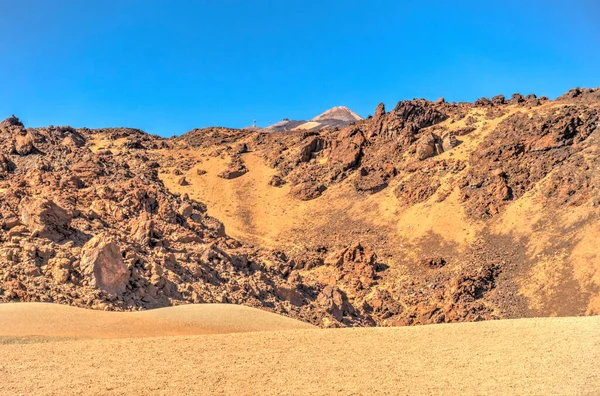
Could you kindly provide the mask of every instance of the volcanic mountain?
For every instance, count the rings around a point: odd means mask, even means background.
[[[0,302],[52,302],[104,310],[133,310],[203,302],[226,302],[258,307],[320,326],[389,326],[543,316],[592,315],[600,314],[600,220],[600,160],[600,89],[574,89],[553,101],[536,95],[486,98],[470,103],[419,100],[401,101],[389,112],[380,103],[372,117],[343,127],[271,132],[217,128],[195,129],[177,138],[165,139],[127,128],[77,129],[66,127],[27,128],[14,116],[0,123]],[[347,123],[356,116],[343,108],[316,117],[317,124],[333,118]]]
[[[280,132],[294,130],[316,130],[339,127],[344,127],[355,122],[362,120],[362,117],[346,107],[342,106],[338,106],[328,110],[308,121],[293,120],[285,119],[264,129],[264,130],[275,132]]]
[[[311,121],[319,122],[323,122],[329,120],[334,120],[352,123],[363,119],[361,117],[348,108],[344,106],[339,106],[330,109],[315,117]]]

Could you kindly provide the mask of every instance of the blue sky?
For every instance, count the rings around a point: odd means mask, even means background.
[[[135,127],[168,137],[198,127],[215,125],[235,127],[249,126],[254,118],[263,126],[284,118],[307,119],[333,106],[345,105],[366,117],[381,100],[391,109],[398,100],[420,97],[434,100],[442,95],[449,101],[472,101],[479,97],[520,92],[554,97],[575,86],[600,87],[600,1],[426,1],[277,1],[37,0],[0,0],[2,7],[0,14],[0,119],[15,113],[27,126],[64,125],[96,127],[119,126]]]

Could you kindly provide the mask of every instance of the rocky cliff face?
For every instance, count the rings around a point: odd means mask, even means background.
[[[69,127],[27,128],[14,116],[0,123],[0,301],[49,301],[108,310],[133,310],[188,303],[228,302],[260,307],[325,326],[402,325],[541,315],[600,314],[599,250],[593,239],[599,231],[600,180],[598,176],[600,90],[576,89],[555,100],[514,94],[510,101],[501,96],[469,103],[402,101],[389,113],[381,103],[372,117],[340,129],[268,133],[217,128],[191,131],[179,138],[166,140],[131,129],[74,129]],[[196,181],[211,176],[213,162],[225,164],[214,170],[214,180],[233,192],[230,198],[244,203],[247,210],[235,213],[255,236],[265,240],[251,214],[253,200],[235,189],[251,181],[251,189],[265,191],[259,195],[280,224],[297,215],[293,228],[267,247],[228,237],[228,226],[207,214],[212,210],[198,197],[212,198],[210,188],[199,189]],[[274,196],[287,198],[280,213]],[[257,185],[265,172],[273,176]]]

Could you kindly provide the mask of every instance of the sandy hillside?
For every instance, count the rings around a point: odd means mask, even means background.
[[[47,316],[52,312],[46,304],[1,306],[0,352],[4,358],[0,361],[1,394],[291,394],[530,394],[591,395],[600,393],[600,373],[594,363],[600,358],[600,321],[599,317],[526,319],[395,328],[345,329],[300,329],[303,324],[258,311],[225,305],[211,306],[167,308],[145,314],[139,323],[160,323],[152,331],[157,336],[164,330],[164,337],[128,338],[130,334],[118,325],[111,315],[128,323],[137,315],[93,311],[64,313],[60,321],[69,320],[70,326],[59,331],[60,322]],[[254,330],[264,327],[262,332],[173,336],[173,327],[166,326],[164,321],[181,324],[183,308],[187,316],[201,330],[204,319],[212,329],[214,319]],[[69,337],[75,333],[86,334],[92,339],[59,339],[48,337],[18,337],[6,336],[17,330],[34,329],[21,334],[37,333]],[[105,323],[106,333],[90,332],[91,327]],[[239,331],[239,327],[231,326],[229,331]]]

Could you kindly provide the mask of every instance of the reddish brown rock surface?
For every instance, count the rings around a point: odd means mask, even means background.
[[[82,273],[88,279],[91,286],[104,291],[108,293],[117,295],[126,291],[126,285],[129,280],[130,273],[123,261],[119,246],[113,241],[101,234],[93,238],[83,246],[82,251],[80,265]]]

